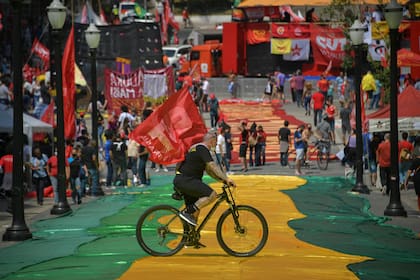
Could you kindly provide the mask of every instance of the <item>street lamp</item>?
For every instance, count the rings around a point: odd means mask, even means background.
[[[97,84],[96,61],[96,51],[99,45],[100,39],[100,32],[96,26],[92,22],[85,31],[85,38],[89,47],[90,51],[91,61],[91,80],[92,78],[91,86],[91,90],[92,96],[91,94],[92,110],[92,139],[96,140],[95,150],[96,160],[98,160],[98,144],[97,146],[98,140],[98,115],[97,102],[98,98],[97,93]],[[103,195],[104,193],[99,184],[99,182],[96,184],[92,184],[97,186],[97,189],[92,189],[91,193],[95,195]]]
[[[66,19],[66,7],[58,0],[53,0],[47,8],[47,13],[52,29],[53,44],[55,48],[56,83],[56,89],[57,93],[56,97],[57,115],[57,126],[56,130],[57,148],[58,168],[57,181],[57,185],[59,197],[59,202],[51,209],[50,213],[54,215],[59,215],[71,212],[71,209],[67,201],[66,194],[66,178],[65,165],[66,161],[65,156],[65,147],[64,124],[63,92],[62,85],[62,58],[60,44],[61,43],[60,34]]]
[[[11,205],[13,217],[11,227],[7,228],[3,236],[3,241],[20,241],[32,238],[32,235],[25,222],[24,213],[23,188],[23,111],[22,102],[23,98],[22,93],[22,66],[21,43],[21,1],[11,1],[13,12],[13,26],[15,30],[13,33],[12,42],[13,51],[12,55],[13,69],[13,80],[14,104],[13,127],[13,140],[14,144],[13,155],[13,173],[12,200]]]
[[[361,61],[362,57],[361,53],[363,42],[363,36],[366,29],[357,18],[351,27],[350,27],[349,31],[349,35],[351,39],[353,46],[355,50],[355,79],[356,101],[356,158],[355,162],[356,174],[356,183],[352,190],[352,191],[362,193],[369,194],[370,192],[366,185],[363,182],[363,148],[361,110],[361,93],[360,89],[361,79],[361,71],[362,65]]]
[[[388,205],[384,212],[384,215],[389,216],[408,216],[401,202],[399,184],[399,171],[398,148],[398,97],[397,99],[398,92],[397,79],[398,75],[397,62],[397,51],[398,29],[403,16],[403,7],[397,3],[396,0],[392,0],[385,8],[385,18],[389,27],[390,33],[390,88],[390,132],[391,154],[390,185],[390,200]]]

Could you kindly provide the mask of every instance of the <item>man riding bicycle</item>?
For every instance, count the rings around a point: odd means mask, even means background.
[[[184,195],[186,207],[179,215],[185,221],[194,226],[197,226],[197,219],[199,215],[200,209],[210,204],[216,200],[217,196],[216,192],[210,187],[202,181],[204,171],[213,178],[219,181],[232,186],[236,186],[233,180],[227,177],[227,176],[213,159],[210,150],[214,149],[217,143],[217,133],[213,131],[209,131],[203,138],[203,142],[193,145],[189,150],[185,157],[185,160],[177,166],[176,175],[173,181],[175,188]]]

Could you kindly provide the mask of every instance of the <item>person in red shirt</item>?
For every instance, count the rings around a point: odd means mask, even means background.
[[[404,185],[406,175],[408,170],[409,170],[412,160],[411,158],[407,158],[407,157],[403,158],[401,155],[401,151],[404,149],[410,153],[408,154],[412,154],[414,148],[413,144],[408,141],[408,133],[403,131],[402,136],[402,140],[400,140],[398,144],[399,158],[399,180],[400,186],[401,188],[405,188],[405,183]]]
[[[49,176],[51,184],[53,188],[54,200],[54,204],[57,205],[59,201],[58,189],[57,185],[58,165],[58,159],[56,154],[54,154],[48,159],[47,164],[47,172]]]
[[[319,90],[324,96],[324,102],[325,102],[327,98],[327,94],[329,87],[329,83],[327,79],[326,79],[324,75],[321,75],[320,79],[317,83]]]
[[[334,144],[336,143],[335,132],[335,117],[337,114],[336,108],[334,104],[329,100],[326,100],[326,111],[328,118],[327,120],[330,125],[331,140],[332,140]]]
[[[324,95],[321,92],[317,91],[316,92],[312,94],[312,99],[311,101],[314,112],[314,126],[317,126],[318,122],[320,122],[322,121],[322,117],[325,99]]]
[[[0,166],[4,175],[3,176],[3,180],[1,185],[1,189],[7,193],[8,192],[12,189],[13,176],[13,155],[11,154],[7,154],[0,158]]]
[[[376,153],[376,157],[379,165],[380,171],[380,180],[382,187],[382,193],[385,194],[389,195],[390,189],[390,175],[391,157],[391,153],[390,134],[386,133],[384,137],[384,141],[380,143],[377,149]]]
[[[182,12],[182,17],[184,25],[184,28],[187,28],[189,26],[191,27],[192,25],[189,15],[188,7],[184,7],[183,11]]]

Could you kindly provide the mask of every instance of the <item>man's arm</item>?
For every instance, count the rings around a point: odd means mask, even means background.
[[[206,165],[205,169],[207,174],[213,178],[219,181],[232,186],[236,186],[232,179],[228,178],[224,172],[221,169],[214,161],[209,161],[211,162],[207,162]]]

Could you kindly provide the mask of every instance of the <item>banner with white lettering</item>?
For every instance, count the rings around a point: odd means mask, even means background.
[[[108,105],[108,111],[111,112],[119,113],[122,105],[126,105],[129,109],[129,110],[136,109],[140,111],[143,109],[143,93],[144,75],[143,70],[140,68],[128,74],[122,74],[118,72],[113,71],[109,69],[105,69],[105,97],[107,101]]]
[[[315,24],[311,24],[311,43],[313,54],[315,64],[320,65],[328,65],[331,60],[332,62],[332,67],[340,67],[343,61],[345,54],[344,47],[346,43],[346,39],[343,31],[339,28],[333,28],[326,26],[320,26]]]

